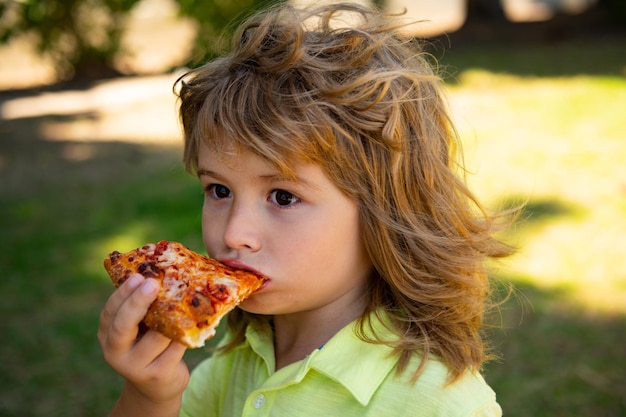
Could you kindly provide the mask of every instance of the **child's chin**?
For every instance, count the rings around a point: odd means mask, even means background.
[[[273,314],[270,307],[259,302],[259,295],[255,293],[239,304],[238,307],[239,308],[247,313],[265,315],[269,315]]]

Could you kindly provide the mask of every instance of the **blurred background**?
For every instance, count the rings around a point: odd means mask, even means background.
[[[159,239],[177,240],[203,253],[200,228],[201,188],[183,169],[173,83],[184,70],[207,60],[223,47],[220,34],[229,32],[243,11],[268,5],[269,1],[117,0],[0,0],[0,267],[0,313],[0,416],[106,416],[123,383],[103,361],[95,337],[100,309],[113,289],[102,266],[103,257],[113,250],[125,251]],[[376,2],[390,12],[406,10],[409,18],[423,22],[407,27],[406,35],[427,38],[427,50],[437,59],[464,148],[472,188],[494,210],[526,202],[520,222],[501,236],[520,248],[516,256],[493,266],[493,275],[503,295],[510,283],[516,291],[489,320],[495,325],[489,331],[501,360],[490,362],[484,371],[507,416],[626,416],[626,2],[622,0],[389,0]],[[187,353],[191,367],[208,353],[201,349]]]

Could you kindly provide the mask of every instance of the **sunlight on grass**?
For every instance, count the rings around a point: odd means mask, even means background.
[[[175,72],[169,74],[138,78],[122,78],[100,82],[91,88],[62,91],[52,91],[29,97],[24,97],[7,100],[0,104],[0,118],[8,120],[56,115],[44,121],[40,128],[40,134],[48,140],[82,142],[89,137],[89,142],[118,140],[126,142],[146,143],[146,140],[180,144],[181,130],[177,120],[175,95],[172,90],[174,82],[183,73]]]
[[[90,256],[88,256],[88,264],[90,267],[101,266],[104,259],[107,255],[113,251],[125,252],[136,248],[142,246],[147,243],[146,238],[148,231],[148,226],[142,222],[137,222],[125,228],[122,232],[114,235],[108,236],[101,240],[93,242],[90,246]],[[108,280],[108,277],[104,271],[103,266],[96,271],[101,273],[95,275],[102,278]]]
[[[572,209],[552,214],[548,221],[535,222],[534,213],[530,213],[511,234],[521,247],[520,253],[506,264],[512,275],[522,277],[540,288],[567,288],[572,298],[588,309],[607,312],[626,312],[626,190],[626,141],[624,137],[626,122],[623,113],[626,108],[626,79],[614,77],[587,77],[537,78],[495,74],[482,70],[472,70],[459,74],[458,84],[450,87],[450,101],[465,148],[468,168],[473,174],[469,179],[476,192],[495,207],[514,196],[517,200],[559,202]]]
[[[93,250],[100,254],[104,253],[107,254],[112,251],[115,250],[122,252],[128,251],[143,245],[145,244],[146,228],[141,224],[135,224],[125,229],[123,233],[109,237],[93,246]]]

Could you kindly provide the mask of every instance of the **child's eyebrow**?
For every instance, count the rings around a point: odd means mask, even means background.
[[[197,171],[197,176],[199,177],[211,175],[213,174],[212,171],[206,169],[200,168]]]
[[[297,177],[289,177],[284,175],[278,174],[270,174],[268,175],[262,175],[258,178],[264,181],[269,183],[274,182],[287,182],[302,183],[306,183],[306,181],[304,181]]]
[[[297,176],[288,176],[277,173],[278,174],[264,175],[259,176],[259,179],[265,182],[270,183],[292,183],[304,186],[309,188],[316,189],[320,189],[319,185],[314,182],[308,180],[304,178]]]
[[[303,185],[303,186],[315,189],[320,189],[319,185],[313,182],[307,180],[303,178],[296,176],[288,176],[277,173],[275,174],[261,175],[257,177],[262,181],[269,184],[279,182],[285,182]],[[200,178],[204,176],[212,177],[218,179],[222,179],[221,175],[215,172],[208,169],[199,168],[196,175]]]
[[[219,176],[219,175],[212,171],[207,169],[199,168],[197,171],[197,177],[200,178],[204,176],[220,177]]]
[[[264,182],[277,182],[281,181],[296,182],[305,182],[296,177],[292,178],[279,174],[268,174],[266,175],[259,175],[258,178]],[[197,172],[198,177],[208,176],[220,179],[223,177],[218,173],[209,169],[199,168]]]

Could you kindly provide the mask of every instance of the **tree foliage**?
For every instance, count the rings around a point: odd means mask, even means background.
[[[95,78],[116,73],[114,59],[120,52],[122,36],[129,13],[136,4],[147,0],[0,0],[0,42],[5,43],[13,38],[27,34],[34,37],[40,53],[52,58],[60,78]],[[177,0],[177,4],[182,15],[196,21],[198,30],[194,49],[189,61],[192,66],[205,61],[219,52],[221,35],[228,37],[239,22],[251,12],[285,0]],[[501,24],[505,22],[500,0],[467,0],[469,18],[478,16],[492,24]],[[626,21],[626,0],[598,0],[598,7],[606,13],[620,26]],[[377,5],[384,6],[385,0],[371,0]]]
[[[97,77],[113,70],[112,60],[119,49],[124,20],[127,13],[139,0],[20,0],[0,3],[0,40],[4,43],[15,37],[30,33],[36,36],[37,47],[40,53],[50,55],[60,76],[65,78],[75,75]]]
[[[622,0],[599,0],[600,6],[606,9],[610,16],[613,21],[623,26],[626,25],[626,1]]]
[[[221,48],[220,42],[222,35],[228,37],[234,30],[239,22],[254,11],[262,9],[285,0],[214,0],[210,1],[188,0],[180,0],[179,5],[182,14],[196,20],[199,26],[194,51],[191,58],[192,65],[206,60],[215,55]]]
[[[60,78],[96,78],[117,73],[113,60],[120,51],[122,37],[128,14],[140,0],[0,0],[0,42],[5,43],[16,37],[27,34],[34,35],[39,52],[52,58]],[[264,7],[278,0],[179,0],[178,4],[181,14],[198,22],[198,34],[192,60],[196,62],[204,60],[216,53],[219,35],[245,16],[248,11]]]

